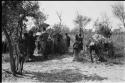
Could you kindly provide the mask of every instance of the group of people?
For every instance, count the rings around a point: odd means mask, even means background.
[[[56,44],[53,42],[53,39],[50,35],[50,34],[46,32],[46,28],[43,28],[43,33],[42,31],[40,35],[34,35],[33,37],[33,31],[29,31],[29,33],[24,33],[21,41],[20,42],[22,43],[19,44],[21,48],[20,47],[21,52],[25,55],[28,55],[29,60],[32,60],[34,52],[34,50],[35,52],[37,48],[37,53],[40,54],[38,53],[42,53],[45,59],[47,59],[49,53],[50,55],[54,49],[55,49],[57,50],[54,51],[56,51],[60,50],[59,48],[56,49],[56,46],[57,47],[63,48],[59,46],[59,44],[57,44],[54,48],[52,47]],[[65,44],[68,49],[70,45],[70,37],[67,32],[66,34],[65,32],[65,37],[64,41],[65,39]],[[56,40],[60,40],[60,36],[56,38],[58,39]],[[62,41],[58,41],[58,43],[60,42],[61,44]],[[61,50],[65,50],[63,49],[61,49]]]
[[[55,40],[53,36],[52,38],[49,33],[46,32],[46,28],[43,28],[43,32],[38,36],[37,35],[33,36],[34,32],[33,34],[33,31],[29,31],[29,33],[24,33],[22,37],[22,40],[19,41],[20,52],[26,56],[28,56],[28,60],[32,60],[35,49],[37,49],[37,52],[38,54],[41,53],[43,54],[45,58],[47,58],[49,53],[51,54],[54,51],[56,51],[58,54],[60,51],[60,48],[62,48],[61,50],[66,50],[61,47],[63,47],[64,43],[62,45],[62,40],[61,40],[62,35],[61,34],[57,34],[55,38],[56,38]],[[94,35],[93,37],[91,40],[90,38],[87,45],[85,46],[90,49],[89,50],[89,51],[91,55],[92,51],[96,51],[95,52],[101,60],[99,53],[100,54],[101,51],[100,51],[102,47],[106,49],[107,49],[113,45],[109,45],[108,43],[101,44],[97,42],[102,41],[103,41],[103,42],[107,40],[102,36],[98,35]],[[75,43],[74,41],[73,47],[74,61],[78,60],[80,59],[79,55],[80,55],[81,50],[83,50],[83,38],[81,34],[76,34],[75,39]],[[65,33],[65,38],[62,38],[64,40],[66,48],[67,48],[67,52],[70,46],[70,43],[71,39],[69,35],[67,34],[69,33]],[[93,41],[92,43],[92,39],[94,40],[95,40],[95,42]],[[92,54],[91,57],[92,59]],[[56,43],[56,47],[55,45]],[[58,50],[59,52],[57,52]]]
[[[70,43],[71,39],[68,33],[65,33],[65,37],[63,36],[62,35],[63,39],[62,37],[63,40],[63,45],[62,43],[62,39],[61,41],[60,39],[61,36],[58,35],[58,33],[56,37],[57,41],[53,38],[55,37],[51,37],[49,33],[46,32],[46,28],[43,27],[43,32],[39,32],[42,34],[38,35],[34,34],[36,35],[34,35],[33,31],[28,31],[30,32],[23,33],[22,38],[18,43],[20,51],[23,55],[28,56],[28,60],[32,60],[34,54],[34,50],[35,52],[37,48],[37,54],[42,53],[46,58],[48,53],[52,53],[52,51],[64,50],[67,50],[67,52],[69,51]],[[83,49],[83,37],[82,39],[81,34],[77,35],[75,37],[75,42],[73,46],[74,51],[75,55],[74,57],[76,60],[78,53],[81,52],[79,51]],[[55,48],[52,47],[52,43],[54,47],[55,43],[56,44]],[[64,46],[64,49],[61,47]],[[59,39],[60,41],[58,41]],[[66,49],[65,48],[66,46]]]

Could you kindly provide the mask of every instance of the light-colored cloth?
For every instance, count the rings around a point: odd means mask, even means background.
[[[38,35],[38,36],[42,34],[41,32],[37,32],[36,35]]]
[[[102,35],[98,34],[95,34],[91,37],[95,40],[93,41],[105,40],[107,39]]]
[[[96,43],[92,42],[91,41],[90,45],[94,45]]]

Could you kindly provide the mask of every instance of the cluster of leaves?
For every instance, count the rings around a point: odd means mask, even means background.
[[[112,33],[111,29],[107,26],[103,24],[100,23],[98,26],[97,33],[102,35],[107,38],[111,38],[110,37]]]
[[[78,26],[80,30],[79,29],[80,33],[83,33],[83,28],[84,30],[86,26],[91,20],[89,17],[80,15],[81,14],[78,14],[75,19],[74,22],[77,26],[78,24]]]
[[[111,23],[108,16],[106,15],[107,14],[103,15],[101,19],[97,19],[94,24],[95,28],[97,33],[102,35],[107,38],[111,38],[110,37],[112,34],[111,28],[112,28],[110,24],[111,24]]]
[[[13,75],[15,75],[17,71],[16,69],[18,68],[19,69],[17,65],[15,66],[16,61],[13,55],[13,54],[15,51],[18,52],[17,56],[21,54],[20,53],[19,47],[16,46],[19,46],[18,40],[22,39],[22,35],[24,30],[25,30],[26,26],[24,23],[24,21],[27,21],[27,18],[25,17],[32,17],[37,20],[38,19],[46,19],[45,15],[39,10],[39,7],[38,2],[28,1],[2,1],[2,29],[5,34],[8,41],[9,45],[10,58],[11,68]],[[14,48],[17,47],[16,49]]]
[[[70,31],[68,27],[66,25],[54,24],[52,28],[55,34],[58,33],[62,34],[63,35],[66,33],[70,33]]]
[[[76,20],[75,18],[74,23],[78,24],[80,28],[84,27],[87,23],[91,21],[91,19],[86,16],[78,15],[77,14]]]
[[[8,34],[12,36],[12,34],[18,37],[19,36],[20,36],[22,35],[18,33],[22,33],[24,31],[22,30],[26,28],[26,24],[25,26],[24,21],[27,21],[27,18],[25,17],[32,17],[36,19],[37,22],[39,19],[46,20],[46,16],[39,10],[39,7],[38,2],[26,1],[4,1],[2,4],[2,26],[7,29],[7,32],[10,33]]]

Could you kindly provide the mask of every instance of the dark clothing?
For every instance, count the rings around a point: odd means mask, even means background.
[[[66,36],[66,44],[69,49],[70,43],[70,37],[68,36]]]
[[[79,40],[79,36],[77,34],[75,37],[76,42],[77,41]]]
[[[82,49],[83,49],[83,38],[81,37],[80,36],[78,41],[80,42],[79,48]]]
[[[45,34],[44,32],[41,36],[40,34],[40,41],[47,41],[49,34],[45,32]]]
[[[82,44],[83,38],[81,37],[79,37],[78,42],[79,40]]]
[[[32,57],[36,46],[35,45],[35,40],[36,38],[32,36],[28,36],[27,40],[25,41],[27,41],[28,49],[28,54],[31,59]]]
[[[74,46],[76,44],[75,48],[76,47],[79,49],[83,49],[83,38],[80,36],[76,35],[75,37],[76,43],[75,41]]]
[[[19,44],[20,49],[21,53],[23,53],[27,51],[27,43],[26,39],[22,39],[22,40]]]
[[[31,48],[34,49],[35,47],[35,37],[31,36],[29,36],[29,43]]]
[[[80,41],[78,40],[77,39],[73,45],[74,58],[74,60],[78,60],[79,59],[79,55],[81,50],[81,46],[82,46]]]
[[[53,48],[52,44],[53,46],[53,42],[50,38],[49,40],[48,38],[46,47],[47,49],[46,50],[47,54],[53,53],[52,52]]]

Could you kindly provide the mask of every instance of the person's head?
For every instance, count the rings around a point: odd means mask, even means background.
[[[66,37],[68,34],[69,33],[65,33]]]
[[[78,35],[81,37],[81,34]]]
[[[46,31],[46,29],[47,28],[43,27],[43,31]]]

